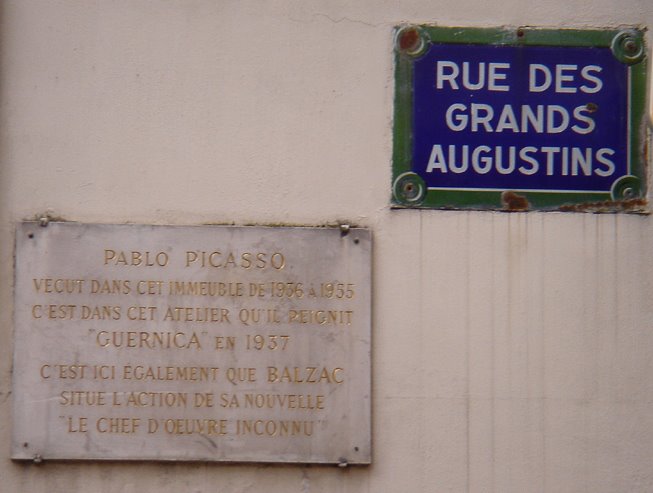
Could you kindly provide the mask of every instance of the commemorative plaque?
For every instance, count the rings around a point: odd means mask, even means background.
[[[425,26],[403,26],[395,31],[395,92],[393,201],[397,207],[524,210],[530,209],[576,211],[646,211],[647,146],[647,53],[643,31],[636,28],[589,30],[520,28],[468,28]]]
[[[60,223],[41,224],[29,222],[17,226],[16,239],[12,459],[171,460],[368,464],[371,459],[370,419],[371,235],[363,229],[200,226],[194,227]]]

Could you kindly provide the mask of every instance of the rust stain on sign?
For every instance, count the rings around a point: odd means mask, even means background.
[[[635,198],[618,201],[608,201],[590,202],[560,206],[559,210],[563,212],[632,212],[647,213],[648,200],[641,198]]]
[[[516,193],[512,191],[504,191],[501,196],[502,203],[505,209],[511,211],[524,211],[529,209],[530,205],[527,199],[523,196]]]

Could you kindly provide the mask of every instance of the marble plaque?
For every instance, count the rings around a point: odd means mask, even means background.
[[[371,235],[367,229],[264,227],[107,225],[52,222],[46,226],[26,221],[16,230],[12,459],[147,460],[366,464],[371,462],[370,390],[371,284]]]

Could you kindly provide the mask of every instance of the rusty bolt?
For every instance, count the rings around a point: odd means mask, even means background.
[[[634,197],[635,196],[635,192],[632,187],[628,187],[623,190],[622,194],[625,199],[630,199]]]
[[[642,35],[638,30],[631,29],[619,32],[612,40],[611,49],[615,57],[621,62],[630,65],[635,64],[643,60],[646,55]]]
[[[631,38],[630,38],[625,41],[623,45],[625,52],[631,55],[635,53],[636,53],[638,46],[637,48],[637,43]]]
[[[420,41],[420,37],[416,28],[410,28],[405,30],[400,34],[399,41],[399,46],[402,51],[413,51],[417,49],[419,45]]]

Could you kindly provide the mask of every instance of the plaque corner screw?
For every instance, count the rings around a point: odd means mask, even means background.
[[[398,28],[396,32],[395,41],[395,48],[397,52],[413,57],[421,56],[425,52],[429,45],[430,41],[427,32],[420,26],[406,25]]]
[[[636,53],[637,49],[637,44],[631,38],[624,43],[624,50],[630,55]]]
[[[342,458],[340,459],[339,460],[338,467],[341,468],[347,468],[349,464],[348,463],[347,459],[343,458]]]
[[[41,464],[43,461],[43,459],[41,455],[39,454],[35,454],[33,458],[33,463],[36,464]]]
[[[50,221],[50,219],[46,214],[45,216],[41,216],[39,219],[39,225],[42,227],[47,227]]]
[[[640,62],[646,57],[646,53],[642,31],[635,29],[626,29],[618,33],[613,39],[611,45],[611,49],[615,57],[620,61],[628,65],[632,65]]]
[[[340,232],[342,237],[347,236],[349,233],[351,228],[349,224],[347,224],[341,223],[339,226]]]
[[[427,188],[423,179],[415,173],[411,172],[406,172],[397,177],[393,185],[393,194],[396,200],[402,205],[415,206],[419,206],[426,196]]]

